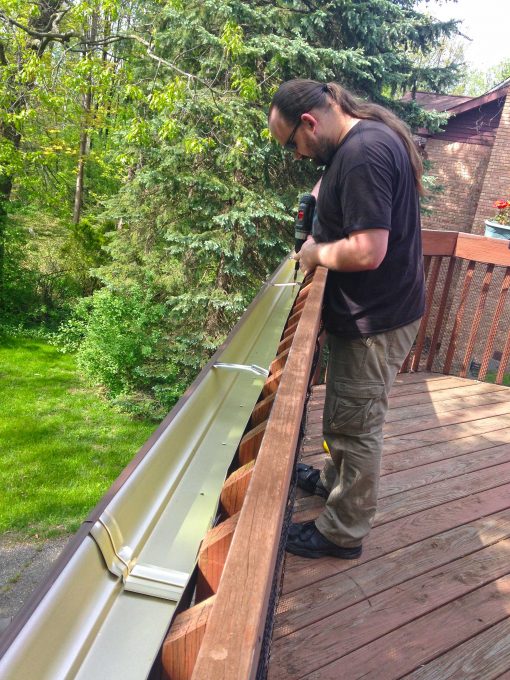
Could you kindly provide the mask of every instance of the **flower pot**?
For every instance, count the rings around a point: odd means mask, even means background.
[[[510,225],[505,225],[489,220],[485,220],[485,236],[487,237],[508,240],[510,240]]]

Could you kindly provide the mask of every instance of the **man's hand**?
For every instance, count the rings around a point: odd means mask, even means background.
[[[293,258],[299,262],[299,267],[305,276],[314,270],[318,263],[317,258],[317,245],[313,237],[310,234],[298,253],[294,254]]]

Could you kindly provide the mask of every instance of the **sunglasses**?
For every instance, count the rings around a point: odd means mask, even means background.
[[[298,148],[297,147],[296,143],[294,142],[294,138],[297,131],[302,122],[301,118],[300,118],[294,127],[289,136],[285,144],[284,145],[284,149],[288,150],[289,151],[294,151]]]

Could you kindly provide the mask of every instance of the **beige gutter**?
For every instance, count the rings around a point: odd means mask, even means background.
[[[4,680],[35,678],[39,680],[123,678],[136,680],[147,677],[189,576],[193,570],[200,542],[215,517],[219,495],[225,477],[265,380],[265,374],[273,358],[298,287],[292,285],[294,263],[286,260],[263,288],[228,338],[134,461],[119,478],[82,528],[81,534],[58,567],[54,580],[43,589],[5,632],[0,647],[0,677]]]

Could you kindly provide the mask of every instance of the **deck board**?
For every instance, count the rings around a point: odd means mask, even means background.
[[[274,680],[358,678],[440,680],[447,678],[510,678],[510,389],[426,372],[399,376],[392,391],[383,458],[379,505],[375,523],[360,560],[346,561],[329,558],[310,560],[290,555],[286,557],[285,576],[275,624],[268,678]],[[317,386],[310,397],[301,459],[318,466],[323,459],[321,409],[325,394],[324,386]],[[316,517],[325,501],[298,492],[294,515],[296,522]]]

